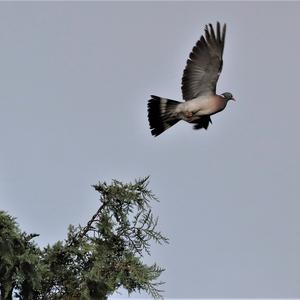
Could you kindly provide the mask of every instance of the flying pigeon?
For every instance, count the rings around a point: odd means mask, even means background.
[[[217,22],[216,31],[211,24],[205,26],[205,34],[197,42],[189,56],[186,66],[183,73],[182,82],[181,86],[183,98],[186,102],[180,102],[165,98],[152,95],[148,103],[148,118],[152,135],[157,136],[181,120],[194,124],[194,129],[207,129],[211,120],[210,116],[224,110],[229,100],[235,100],[232,94],[228,92],[220,94],[216,94],[216,85],[222,69],[223,62],[222,58],[224,46],[226,30],[226,24],[221,28],[220,22]]]

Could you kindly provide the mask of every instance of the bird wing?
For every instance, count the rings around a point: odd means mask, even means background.
[[[199,129],[203,128],[207,130],[207,129],[209,125],[209,123],[212,123],[211,119],[209,115],[204,115],[206,116],[202,116],[199,120],[196,121],[198,122],[192,122],[196,124],[194,126],[193,128],[197,130],[198,129]]]
[[[217,21],[216,32],[211,24],[205,26],[205,38],[203,34],[197,42],[189,56],[186,66],[183,73],[181,90],[182,88],[183,99],[187,101],[203,95],[211,95],[216,93],[216,84],[222,69],[223,62],[222,58],[224,46],[226,30],[226,24],[224,24],[221,33],[221,27],[219,22]]]

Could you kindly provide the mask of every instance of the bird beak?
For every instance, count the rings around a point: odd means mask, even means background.
[[[235,98],[231,98],[231,100],[236,101],[236,99]]]

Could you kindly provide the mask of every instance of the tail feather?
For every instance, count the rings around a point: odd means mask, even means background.
[[[180,102],[173,100],[152,95],[151,94],[151,98],[148,102],[148,118],[152,135],[157,136],[175,124],[180,120],[175,114],[175,110],[177,106]]]

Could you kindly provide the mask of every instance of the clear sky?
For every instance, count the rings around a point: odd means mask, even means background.
[[[154,246],[151,260],[167,268],[163,276],[167,298],[210,297],[300,297],[300,211],[299,194],[300,144],[299,140],[300,120],[299,72],[300,68],[300,3],[260,2],[245,3],[233,2],[150,2],[146,3],[62,2],[42,3],[0,2],[0,204],[2,209],[17,217],[23,230],[42,234],[36,241],[42,246],[65,238],[68,224],[84,224],[98,206],[98,195],[90,186],[100,181],[110,181],[113,177],[125,182],[151,174],[150,187],[160,200],[154,209],[161,219],[160,228],[170,239],[170,246]],[[224,112],[213,116],[213,122],[208,131],[194,131],[188,123],[179,123],[157,138],[153,138],[148,127],[146,105],[150,94],[181,100],[180,81],[188,54],[201,34],[206,23],[226,22],[228,27],[224,55],[224,68],[218,84],[218,92],[232,92],[238,102],[230,102]]]

